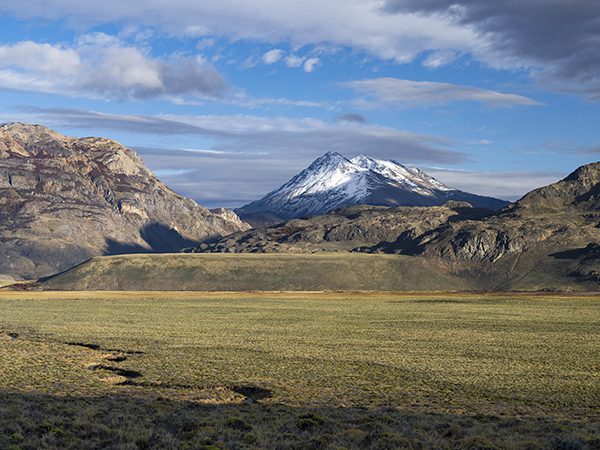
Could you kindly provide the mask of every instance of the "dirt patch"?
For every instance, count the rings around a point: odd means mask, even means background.
[[[93,364],[87,367],[93,371],[99,371],[108,372],[119,378],[109,377],[104,380],[113,384],[122,385],[126,385],[131,384],[133,380],[142,377],[142,373],[137,371],[125,369],[117,367],[101,364]]]
[[[133,350],[113,349],[106,349],[106,351],[110,352],[123,354],[128,355],[141,355],[145,353],[142,351]]]

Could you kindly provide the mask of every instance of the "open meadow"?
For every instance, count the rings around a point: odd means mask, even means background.
[[[243,293],[154,292],[0,292],[0,449],[68,448],[325,448],[358,448],[585,449],[600,448],[600,297],[545,294]]]

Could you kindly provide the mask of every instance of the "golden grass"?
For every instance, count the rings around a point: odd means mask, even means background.
[[[116,395],[150,401],[144,409],[152,421],[153,400],[157,395],[171,402],[229,406],[243,416],[244,400],[257,395],[254,414],[266,421],[258,439],[266,447],[278,431],[270,428],[268,408],[283,408],[292,416],[320,412],[321,418],[307,420],[308,428],[320,429],[320,421],[328,422],[332,431],[358,414],[356,408],[367,408],[377,416],[391,414],[394,421],[402,422],[398,411],[409,411],[423,422],[436,421],[431,414],[448,415],[450,422],[477,415],[525,420],[572,421],[563,426],[566,434],[577,429],[579,442],[595,442],[600,409],[600,300],[599,296],[531,294],[416,293],[256,292],[4,292],[0,292],[0,392],[52,395],[55,400],[66,395],[107,398]],[[497,443],[508,442],[510,435],[500,430],[495,438]],[[440,443],[458,445],[455,437],[441,438]],[[412,443],[430,442],[422,435]],[[365,432],[364,423],[357,427],[357,434]],[[213,441],[223,437],[216,430]],[[351,442],[340,438],[339,445]]]

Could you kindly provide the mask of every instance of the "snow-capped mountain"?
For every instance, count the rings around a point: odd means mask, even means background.
[[[337,152],[330,152],[315,160],[312,164],[279,188],[269,193],[261,199],[236,210],[239,215],[250,220],[261,216],[273,219],[287,219],[322,214],[340,207],[358,204],[393,206],[428,206],[441,205],[449,200],[466,201],[477,207],[498,209],[506,205],[505,201],[492,198],[479,196],[450,188],[416,167],[407,167],[393,160],[379,160],[363,155],[348,159]]]

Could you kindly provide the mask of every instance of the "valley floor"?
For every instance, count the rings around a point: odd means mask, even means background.
[[[508,294],[286,293],[112,292],[0,292],[0,449],[67,448],[445,448],[581,449],[600,447],[600,296]]]

